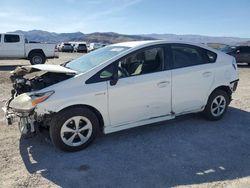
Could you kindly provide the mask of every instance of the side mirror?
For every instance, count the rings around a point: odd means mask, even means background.
[[[240,52],[240,50],[237,50],[236,53],[239,54]]]
[[[118,72],[115,72],[112,76],[110,80],[110,85],[113,86],[117,84],[118,80]]]

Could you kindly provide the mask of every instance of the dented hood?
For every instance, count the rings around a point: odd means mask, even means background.
[[[40,64],[36,65],[24,66],[21,67],[27,70],[35,69],[48,72],[61,73],[66,73],[73,74],[77,73],[77,71],[64,67],[59,65],[45,64]]]

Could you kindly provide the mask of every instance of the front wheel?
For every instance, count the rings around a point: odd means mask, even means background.
[[[50,136],[52,141],[55,146],[62,150],[67,151],[78,151],[83,149],[89,145],[93,141],[97,134],[99,129],[99,122],[96,116],[92,111],[87,108],[75,107],[77,108],[70,108],[58,113],[53,119],[50,128]]]
[[[209,98],[206,106],[203,112],[203,113],[207,119],[215,121],[216,120],[218,120],[222,118],[227,110],[229,103],[229,98],[228,94],[224,91],[220,90],[216,90],[211,94]]]

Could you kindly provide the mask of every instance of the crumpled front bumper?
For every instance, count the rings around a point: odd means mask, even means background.
[[[25,112],[17,111],[16,110],[9,107],[10,102],[14,99],[12,98],[6,102],[4,107],[2,109],[4,112],[4,116],[6,121],[6,125],[13,125],[17,123],[18,123],[19,130],[22,135],[32,134],[36,132],[34,121],[35,123],[34,114],[34,110]]]
[[[16,114],[12,111],[10,110],[9,105],[9,104],[13,98],[10,98],[5,104],[3,108],[2,106],[2,109],[4,113],[4,115],[6,122],[7,125],[11,125],[15,123],[16,121],[17,123],[17,118]]]

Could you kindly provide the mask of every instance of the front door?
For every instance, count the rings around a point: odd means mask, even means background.
[[[170,115],[171,109],[171,71],[164,70],[164,48],[160,47],[153,47],[135,52],[117,62],[119,79],[116,85],[112,86],[108,83],[108,100],[109,106],[108,106],[111,124],[111,126],[119,126],[150,119]]]

